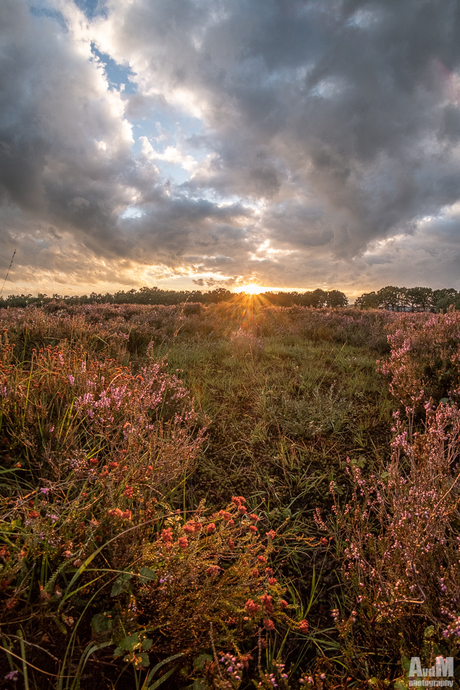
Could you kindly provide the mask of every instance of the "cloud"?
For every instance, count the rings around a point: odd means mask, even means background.
[[[11,284],[33,286],[33,278],[59,281],[64,266],[84,292],[88,280],[103,285],[141,281],[152,271],[162,276],[180,276],[199,285],[230,284],[252,278],[266,285],[309,288],[324,284],[353,292],[391,282],[446,280],[458,287],[459,229],[456,206],[460,182],[460,11],[457,1],[383,0],[215,0],[108,0],[103,4],[69,0],[4,0],[0,5],[0,169],[1,269],[5,271],[14,247],[18,247],[16,271],[11,273]]]

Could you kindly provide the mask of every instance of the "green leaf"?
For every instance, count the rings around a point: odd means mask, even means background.
[[[130,652],[134,650],[137,645],[139,645],[139,635],[136,633],[132,635],[128,635],[122,640],[118,643],[118,647],[123,650]]]
[[[424,637],[426,638],[430,638],[434,636],[435,632],[435,628],[432,624],[431,626],[428,626],[424,631]]]
[[[136,667],[141,666],[147,669],[150,665],[150,661],[149,657],[146,653],[142,652],[136,655],[137,660],[141,659],[141,661],[136,663]]]
[[[147,690],[155,690],[159,687],[173,674],[177,667],[173,667],[173,668],[163,674],[160,678],[155,681],[152,685],[148,686]]]
[[[147,638],[142,641],[142,645],[141,645],[143,650],[149,650],[151,647],[153,643],[153,640]]]
[[[408,690],[408,686],[405,680],[400,678],[401,679],[397,679],[394,683],[394,686],[395,690]]]
[[[117,596],[123,592],[124,586],[122,581],[118,580],[117,579],[112,588],[110,596],[113,597]]]
[[[112,627],[112,620],[102,613],[99,613],[94,615],[91,621],[91,627],[96,634],[109,631]]]
[[[151,569],[145,566],[143,566],[140,570],[140,581],[153,581],[157,580],[157,576],[155,572]]]
[[[193,662],[193,668],[201,671],[203,669],[204,665],[207,661],[213,661],[213,657],[211,655],[204,653],[197,657]]]
[[[173,655],[161,661],[152,669],[150,671],[146,679],[146,684],[149,683],[158,670],[163,666],[183,656],[185,652],[183,652]],[[148,687],[148,690],[152,690],[155,687],[159,686],[155,684],[160,681],[156,681],[153,685]],[[173,669],[167,672],[168,676],[176,669],[175,666]],[[160,678],[160,680],[166,676],[166,674]]]
[[[402,656],[401,659],[401,664],[404,671],[408,672],[410,668],[410,661],[406,656]]]
[[[129,582],[133,576],[131,573],[124,573],[119,577],[118,577],[113,586],[111,592],[110,596],[113,597],[117,596],[123,592],[129,591]]]

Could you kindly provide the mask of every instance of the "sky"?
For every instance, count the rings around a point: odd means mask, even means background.
[[[460,288],[460,2],[450,0],[0,0],[0,287],[16,250],[2,294],[84,294],[153,286],[165,289],[236,289],[251,283],[275,290],[339,289],[352,297],[388,285]]]

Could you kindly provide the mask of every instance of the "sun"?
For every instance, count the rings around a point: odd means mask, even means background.
[[[252,284],[243,285],[239,287],[237,291],[241,293],[244,293],[250,295],[257,295],[261,293],[266,291],[266,288],[257,284],[250,283]]]

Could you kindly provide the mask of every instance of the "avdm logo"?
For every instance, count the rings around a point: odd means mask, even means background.
[[[436,658],[435,663],[432,667],[426,668],[421,667],[420,657],[412,657],[410,663],[408,687],[452,687],[454,675],[454,657],[440,657]]]

